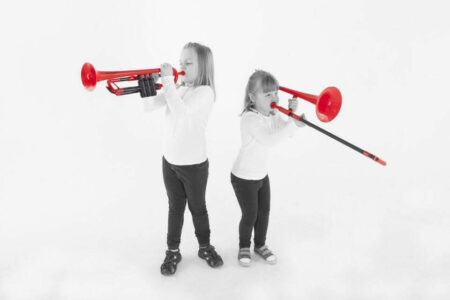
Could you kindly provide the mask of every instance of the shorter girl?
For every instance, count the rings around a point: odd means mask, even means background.
[[[282,119],[276,111],[271,108],[271,103],[279,101],[278,95],[279,83],[269,72],[258,70],[251,75],[247,84],[241,122],[241,134],[242,146],[231,170],[231,182],[241,209],[242,215],[239,226],[239,246],[238,261],[243,266],[249,266],[251,262],[250,248],[252,232],[254,228],[254,252],[262,257],[268,262],[272,264],[276,263],[276,257],[265,244],[269,218],[270,204],[270,185],[267,170],[267,158],[269,148],[280,143],[285,138],[292,135],[295,128],[305,126],[302,122],[290,118],[286,121]],[[289,99],[289,107],[294,112],[297,108],[298,103],[296,99]]]

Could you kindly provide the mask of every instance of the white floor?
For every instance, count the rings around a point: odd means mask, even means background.
[[[207,192],[212,231],[212,242],[224,259],[224,267],[213,270],[197,257],[197,248],[190,216],[187,211],[181,246],[183,259],[175,276],[168,278],[160,275],[159,268],[164,256],[165,244],[166,209],[164,204],[152,207],[152,201],[166,201],[164,194],[150,199],[130,193],[130,199],[109,204],[106,199],[88,199],[92,203],[77,210],[59,208],[61,213],[23,210],[28,223],[21,223],[19,215],[4,219],[4,225],[16,226],[16,230],[3,228],[0,255],[0,300],[25,299],[219,299],[447,299],[450,295],[450,245],[447,238],[450,222],[447,211],[438,209],[439,205],[445,208],[444,199],[428,197],[428,203],[392,188],[369,195],[363,191],[371,184],[363,184],[347,193],[332,190],[336,187],[332,184],[317,197],[306,187],[303,196],[281,192],[282,188],[295,180],[280,180],[272,178],[272,212],[267,243],[278,256],[279,264],[272,266],[256,258],[250,268],[242,268],[237,263],[237,226],[239,219],[239,211],[230,186],[223,186],[224,192],[220,195]],[[163,192],[157,188],[155,193]]]

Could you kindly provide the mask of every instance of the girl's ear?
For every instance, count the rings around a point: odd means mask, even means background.
[[[255,97],[253,93],[249,93],[249,97],[252,103],[255,103]]]

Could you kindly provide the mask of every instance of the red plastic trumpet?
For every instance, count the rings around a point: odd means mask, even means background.
[[[310,127],[319,131],[340,142],[356,151],[357,151],[369,158],[379,163],[384,166],[386,165],[386,162],[374,155],[342,139],[331,133],[316,125],[297,115],[292,112],[292,109],[288,109],[281,107],[276,104],[276,102],[272,102],[271,107],[272,109],[276,109],[292,118],[302,122]]]
[[[322,91],[320,95],[318,96],[313,95],[304,93],[284,87],[280,86],[279,88],[280,90],[290,94],[295,98],[299,97],[311,103],[316,105],[316,114],[320,121],[325,122],[331,121],[336,117],[340,110],[342,103],[342,97],[340,91],[335,87],[329,87]]]
[[[129,81],[138,80],[142,76],[150,76],[150,74],[160,73],[160,68],[139,70],[121,71],[96,71],[92,64],[88,63],[85,63],[82,68],[81,73],[81,79],[83,84],[86,89],[90,91],[94,90],[98,81],[107,80],[107,89],[112,93],[118,96],[123,95],[131,94],[140,92],[140,86],[132,87],[119,88],[116,83],[122,81]],[[176,84],[179,75],[185,75],[184,71],[179,72],[173,67],[174,80]],[[162,85],[160,84],[156,84],[156,89],[161,89]]]

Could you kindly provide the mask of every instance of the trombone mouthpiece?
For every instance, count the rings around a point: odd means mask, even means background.
[[[276,107],[276,102],[272,102],[270,106],[271,106],[272,109]]]

